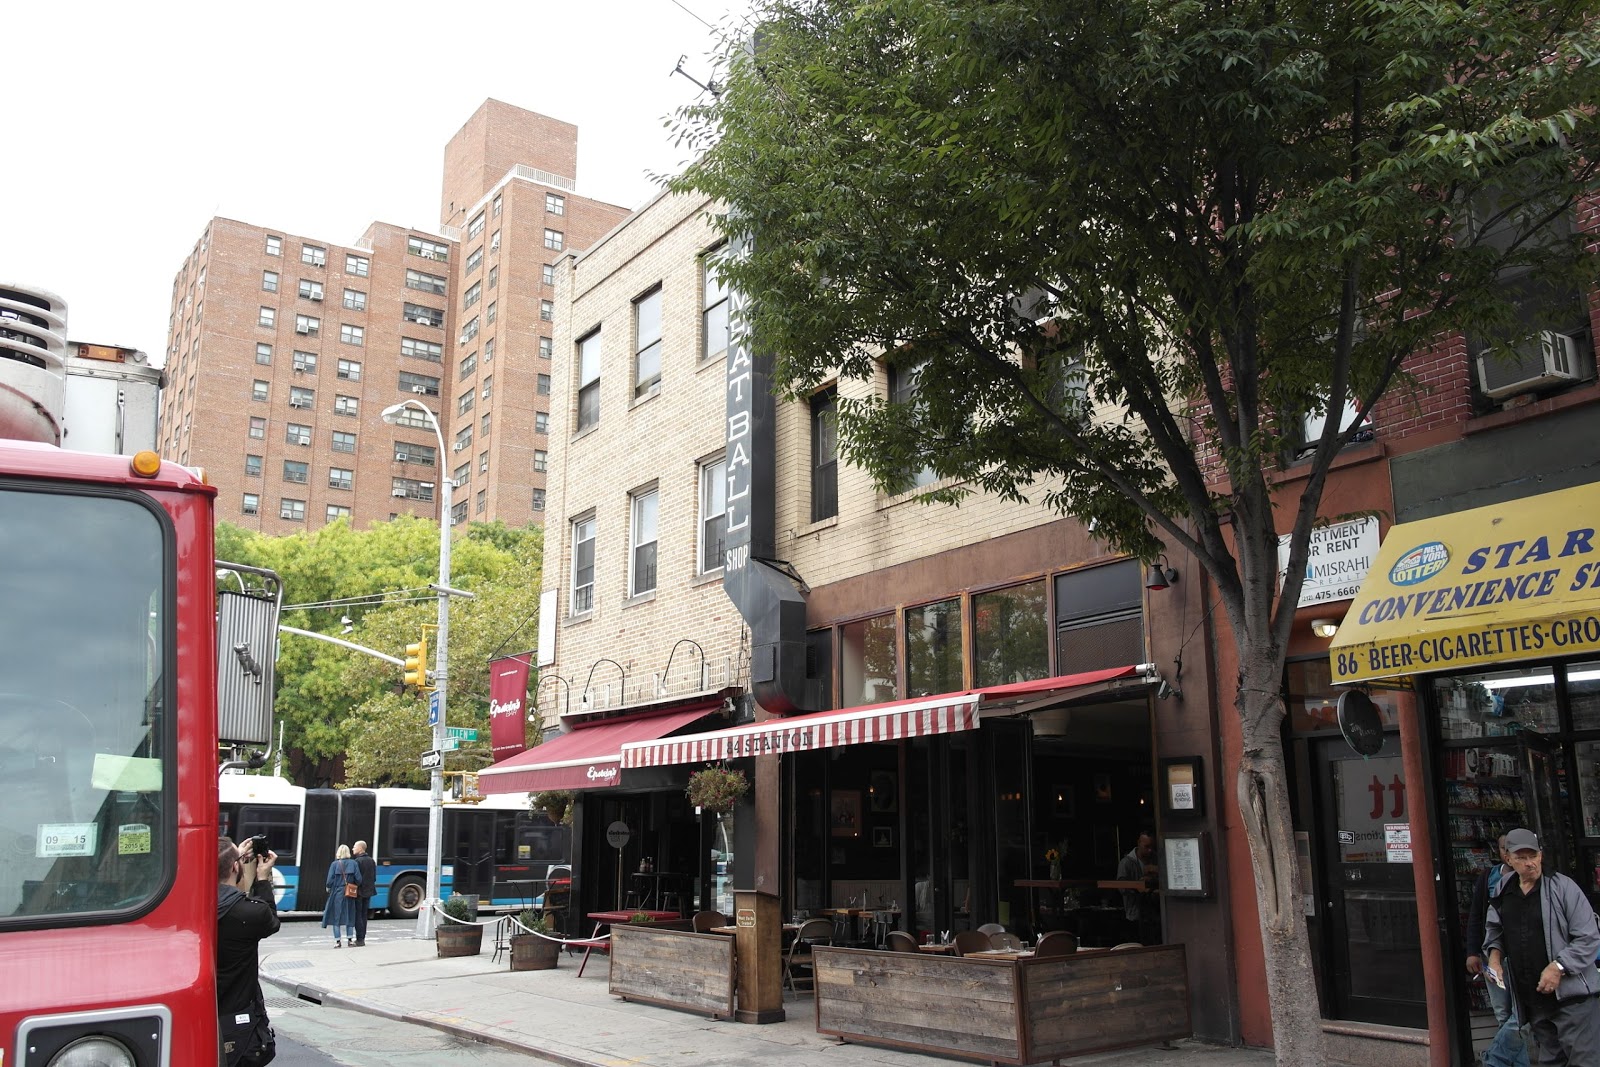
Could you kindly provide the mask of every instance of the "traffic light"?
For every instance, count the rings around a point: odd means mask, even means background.
[[[419,641],[405,646],[405,652],[403,681],[405,685],[425,689],[428,683],[427,656],[427,638],[425,633]]]

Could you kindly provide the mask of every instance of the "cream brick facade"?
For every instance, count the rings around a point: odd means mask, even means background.
[[[700,562],[701,469],[722,457],[724,447],[725,359],[702,359],[702,255],[718,241],[706,217],[716,206],[707,200],[663,194],[640,209],[581,256],[565,258],[557,268],[555,343],[558,370],[551,398],[550,502],[546,539],[546,589],[558,589],[555,661],[540,672],[566,681],[539,687],[538,706],[547,726],[564,710],[570,686],[571,711],[578,711],[586,685],[593,710],[744,683],[747,629],[722,589],[720,568],[702,573]],[[629,557],[632,496],[651,488],[659,493],[657,584],[654,591],[630,597]],[[659,286],[662,293],[662,348],[660,386],[643,396],[635,396],[635,300]],[[575,616],[572,609],[573,521],[591,515],[597,520],[593,609]],[[599,330],[601,352],[598,422],[577,433],[576,344]],[[704,653],[707,674],[702,679],[698,654],[682,640],[694,641]],[[656,686],[671,657],[671,674]]]

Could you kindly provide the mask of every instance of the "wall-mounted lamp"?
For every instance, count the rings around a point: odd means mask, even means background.
[[[1312,632],[1317,638],[1329,639],[1336,635],[1340,625],[1338,620],[1320,619],[1311,620],[1310,627]]]
[[[1177,581],[1179,577],[1178,571],[1169,566],[1165,556],[1161,555],[1148,566],[1145,584],[1145,589],[1153,591],[1164,590]]]

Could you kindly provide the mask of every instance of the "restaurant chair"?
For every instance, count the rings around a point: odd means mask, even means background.
[[[915,937],[906,931],[893,930],[886,935],[885,946],[888,951],[915,953],[919,951]]]
[[[726,927],[730,924],[726,916],[717,911],[706,910],[695,913],[692,919],[692,931],[700,933],[708,932],[715,927]]]
[[[978,932],[988,935],[1005,932],[1004,928],[1001,924],[992,922],[983,924],[977,928]]]
[[[797,977],[802,977],[814,987],[814,960],[811,947],[818,944],[829,945],[833,939],[833,923],[824,918],[805,920],[801,926],[785,957],[784,970],[784,980],[790,990],[797,991]]]
[[[989,938],[991,947],[998,950],[1002,949],[1009,950],[1020,950],[1024,947],[1021,939],[1013,933],[1002,931],[997,933],[990,933]]]
[[[1039,940],[1035,949],[1035,957],[1046,957],[1072,954],[1078,950],[1078,940],[1076,935],[1069,931],[1059,930],[1045,933]]]
[[[880,910],[873,913],[871,939],[873,947],[881,949],[885,946],[887,935],[894,927],[898,916],[893,910]]]
[[[989,935],[979,930],[969,930],[956,933],[953,940],[954,951],[957,956],[964,956],[970,953],[987,951],[992,948]]]

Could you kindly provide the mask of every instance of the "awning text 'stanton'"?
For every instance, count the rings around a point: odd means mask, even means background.
[[[1330,649],[1333,682],[1346,683],[1600,651],[1600,487],[1598,483],[1394,526],[1389,532]]]

